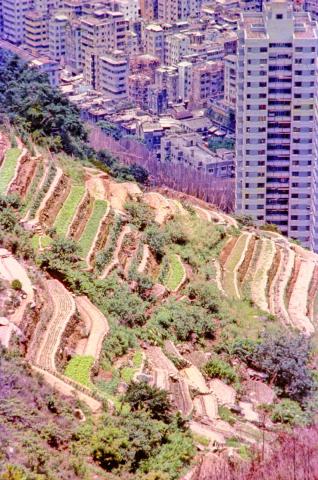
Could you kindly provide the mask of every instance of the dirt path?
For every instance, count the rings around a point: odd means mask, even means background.
[[[63,395],[74,397],[78,397],[82,401],[90,408],[93,413],[99,413],[102,409],[102,403],[96,400],[83,392],[76,389],[71,385],[65,382],[51,373],[36,366],[32,366],[32,369],[37,373],[43,376],[45,381],[60,393]]]
[[[89,299],[85,296],[76,297],[76,304],[77,308],[89,331],[89,335],[85,346],[82,354],[86,356],[93,356],[97,361],[99,357],[102,347],[104,337],[108,334],[109,330],[109,325],[105,317],[100,310],[91,303]]]
[[[245,254],[247,250],[249,241],[251,237],[251,233],[243,233],[237,240],[234,246],[224,264],[223,271],[223,287],[227,294],[231,296],[235,297],[239,299],[240,295],[238,277],[238,271],[241,265],[244,260]]]
[[[302,261],[301,263],[296,282],[292,291],[288,309],[292,323],[298,329],[307,335],[311,335],[315,330],[313,325],[307,315],[307,308],[308,292],[310,287],[310,283],[315,269],[315,263],[308,261]]]
[[[63,333],[68,323],[75,313],[76,309],[74,298],[70,292],[57,280],[47,280],[47,289],[52,300],[54,309],[53,314],[48,323],[47,328],[43,337],[35,358],[35,363],[36,365],[52,372],[56,371],[55,357],[61,343]]]
[[[148,262],[150,255],[149,245],[145,244],[143,246],[143,255],[140,263],[137,269],[137,272],[141,274],[145,272]]]

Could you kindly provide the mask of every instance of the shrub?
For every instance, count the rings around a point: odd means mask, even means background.
[[[137,346],[136,338],[133,332],[129,329],[125,327],[121,326],[117,326],[112,328],[110,333],[104,341],[103,346],[103,353],[106,358],[112,361],[117,357],[123,356],[129,349]]]
[[[162,330],[162,334],[167,338],[172,334],[179,340],[186,341],[191,339],[195,341],[201,340],[205,337],[212,337],[214,332],[214,325],[213,321],[208,315],[206,310],[201,307],[194,305],[187,301],[183,301],[170,300],[157,308],[152,317],[150,323],[153,326],[159,326]]]
[[[232,366],[226,362],[218,358],[213,359],[209,360],[203,369],[208,376],[212,378],[219,378],[223,380],[227,383],[233,383],[239,381],[236,373]]]
[[[151,418],[169,423],[172,419],[171,416],[172,406],[168,398],[168,393],[160,388],[150,386],[150,385],[144,382],[137,383],[133,382],[128,387],[127,391],[124,397],[125,402],[129,403],[132,411],[138,411],[145,410],[149,412]]]
[[[21,290],[22,288],[22,284],[20,280],[18,279],[14,279],[11,283],[11,285],[12,289],[17,290]]]
[[[301,335],[279,332],[278,334],[267,335],[263,337],[262,341],[256,348],[252,358],[252,362],[255,367],[268,373],[270,380],[280,389],[282,394],[286,395],[292,399],[302,402],[312,393],[314,385],[313,379],[310,371],[308,367],[308,363],[310,354],[310,341],[305,337]]]
[[[284,423],[289,424],[293,426],[300,425],[304,425],[306,422],[306,416],[298,402],[288,399],[284,399],[279,403],[273,406],[271,418],[275,422]]]
[[[157,225],[153,224],[153,225],[148,226],[145,230],[144,242],[148,244],[153,253],[160,259],[163,257],[167,240],[167,236]]]
[[[150,224],[154,222],[154,216],[153,209],[143,202],[141,201],[130,201],[125,204],[125,208],[129,216],[129,222],[136,226],[139,230],[143,230]]]

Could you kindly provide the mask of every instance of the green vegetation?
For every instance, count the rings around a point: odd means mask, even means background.
[[[309,421],[305,414],[298,402],[288,399],[283,399],[280,403],[273,405],[271,417],[274,422],[284,423],[293,426],[297,426],[304,425]]]
[[[211,378],[219,378],[223,380],[228,383],[238,382],[238,377],[234,369],[231,365],[224,361],[218,358],[213,358],[207,362],[203,369],[206,374]]]
[[[15,171],[17,165],[17,161],[22,151],[18,148],[10,148],[6,153],[2,164],[0,167],[0,195],[4,194],[9,184],[14,177]]]
[[[164,280],[164,284],[167,288],[168,290],[173,291],[179,286],[183,278],[184,274],[184,269],[178,255],[174,254],[174,255],[169,256],[169,270],[167,275],[165,279]]]
[[[54,225],[56,229],[57,234],[65,237],[67,233],[68,228],[75,214],[77,208],[80,203],[83,196],[85,192],[85,186],[73,185],[67,198],[63,204],[55,220]]]
[[[31,202],[33,198],[44,173],[44,168],[43,163],[41,160],[37,165],[34,177],[33,178],[30,186],[28,189],[26,197],[24,198],[23,205],[21,212],[23,214],[27,213],[26,212],[30,207]]]
[[[91,356],[85,356],[75,355],[69,362],[66,367],[65,371],[65,375],[70,378],[77,382],[89,387],[93,386],[92,385],[90,378],[91,369],[94,363],[94,358]]]
[[[35,252],[36,252],[41,248],[46,248],[50,246],[52,242],[52,238],[47,235],[34,235],[32,238],[32,246]]]
[[[214,152],[218,149],[224,148],[226,149],[233,150],[235,145],[235,140],[234,140],[230,138],[221,138],[223,139],[215,138],[211,138],[208,143],[208,148]]]
[[[238,239],[229,257],[226,262],[224,276],[224,286],[225,290],[231,297],[236,298],[237,296],[237,291],[235,287],[234,278],[234,274],[235,268],[240,260],[248,239],[248,235],[241,235]]]
[[[20,280],[18,279],[14,279],[13,281],[12,279],[11,285],[12,289],[17,290],[21,290],[22,288],[22,284]]]
[[[224,406],[220,405],[218,407],[218,413],[221,419],[226,422],[233,426],[236,422],[237,420],[237,416],[233,413],[232,413],[230,409]]]
[[[121,377],[126,383],[130,383],[132,381],[135,374],[141,366],[143,358],[142,352],[141,351],[137,351],[134,355],[132,360],[133,366],[131,367],[124,367],[121,371]]]
[[[86,257],[92,245],[98,230],[101,221],[106,213],[108,205],[108,202],[103,200],[95,200],[92,213],[87,222],[84,229],[78,244],[82,247],[83,256]]]
[[[32,200],[30,206],[29,214],[31,219],[34,218],[35,215],[37,211],[40,206],[42,201],[49,190],[50,187],[53,181],[56,174],[57,168],[56,170],[56,165],[52,162],[49,166],[44,183],[43,184],[41,189],[37,192],[35,196]]]
[[[102,273],[105,268],[110,262],[116,248],[116,243],[120,234],[123,222],[121,215],[116,215],[111,230],[107,239],[106,247],[102,250],[97,253],[95,266],[98,273]]]

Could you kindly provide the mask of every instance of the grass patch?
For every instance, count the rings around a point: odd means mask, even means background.
[[[33,178],[30,186],[27,192],[21,212],[24,215],[29,208],[32,200],[34,196],[40,182],[43,177],[44,171],[44,166],[42,161],[40,161],[37,166],[35,174]]]
[[[52,238],[47,235],[39,236],[41,235],[34,235],[32,238],[32,246],[34,250],[34,251],[38,251],[41,247],[44,248],[46,248],[50,246],[52,242]]]
[[[75,355],[69,362],[66,367],[65,371],[65,375],[71,379],[87,387],[91,388],[92,384],[90,379],[90,375],[91,369],[94,363],[94,358],[91,356],[85,356]]]
[[[132,381],[135,374],[141,366],[143,360],[143,356],[141,351],[136,351],[133,357],[133,367],[128,366],[123,368],[120,373],[121,377],[126,383],[130,383]]]
[[[17,161],[22,151],[18,148],[10,148],[6,153],[2,164],[0,168],[0,194],[4,194],[9,184],[14,177],[15,171],[17,165]]]
[[[164,285],[166,286],[168,290],[172,291],[176,289],[179,285],[183,278],[184,274],[184,272],[182,264],[179,258],[176,254],[172,254],[174,255],[169,256],[169,269],[166,277],[164,281]]]
[[[232,252],[231,253],[225,264],[224,281],[224,289],[229,296],[236,298],[237,296],[234,280],[234,270],[241,258],[247,241],[248,241],[248,235],[241,235],[237,241]]]
[[[84,186],[80,186],[76,185],[77,186],[72,186],[71,190],[67,198],[59,212],[55,220],[54,226],[58,235],[65,237],[68,229],[68,227],[72,220],[75,214],[77,208],[85,192]]]
[[[228,423],[232,426],[236,423],[237,417],[234,413],[231,412],[231,410],[224,406],[220,405],[219,405],[218,409],[218,413],[221,419],[222,420]]]
[[[86,225],[80,238],[79,243],[82,249],[83,255],[85,258],[90,250],[92,244],[97,233],[100,224],[107,210],[108,202],[103,200],[95,200],[92,213]]]
[[[210,440],[208,438],[198,434],[194,433],[192,433],[192,435],[194,442],[204,446],[208,447],[210,443]]]

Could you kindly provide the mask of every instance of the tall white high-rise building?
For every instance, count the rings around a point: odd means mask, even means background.
[[[285,0],[274,0],[263,5],[263,12],[244,13],[241,18],[238,33],[237,91],[236,118],[236,212],[252,216],[258,224],[270,223],[278,226],[283,233],[299,241],[305,246],[318,249],[318,228],[315,236],[315,205],[316,177],[313,173],[317,165],[317,149],[314,144],[317,121],[317,75],[318,27],[307,12],[294,12],[291,3]]]
[[[25,15],[33,6],[33,0],[2,0],[2,11],[3,33],[4,38],[9,41],[16,44],[20,44],[24,41],[25,29]]]

